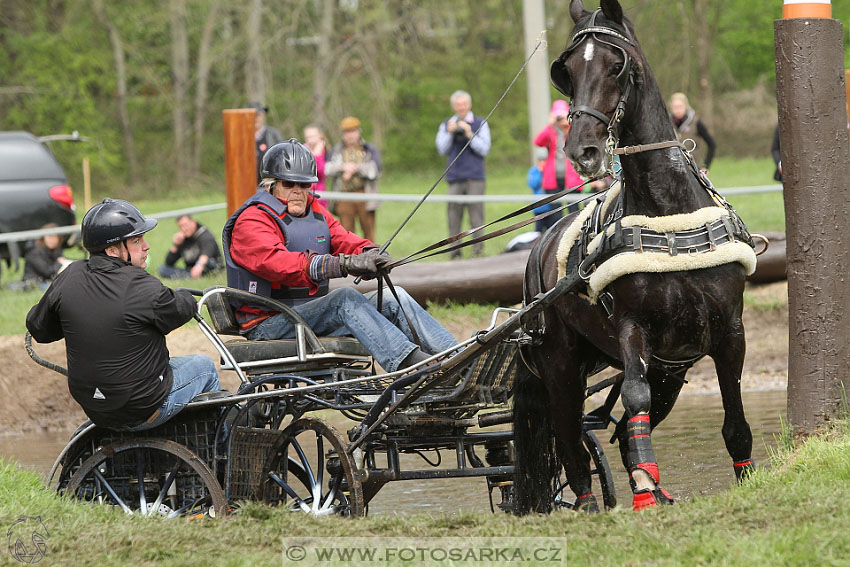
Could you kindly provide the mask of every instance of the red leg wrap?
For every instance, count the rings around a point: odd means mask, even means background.
[[[643,470],[649,474],[653,479],[657,486],[660,481],[660,476],[659,471],[658,464],[654,462],[646,462],[642,463],[637,463],[634,468]]]

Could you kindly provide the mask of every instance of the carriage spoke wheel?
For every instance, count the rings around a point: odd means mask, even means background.
[[[613,509],[616,505],[616,493],[612,473],[602,446],[593,431],[585,431],[582,437],[585,448],[590,455],[590,466],[592,491],[605,509]],[[555,508],[561,508],[576,509],[576,498],[567,482],[559,479],[555,492]]]
[[[194,518],[224,516],[227,512],[227,505],[223,490],[208,466],[194,453],[174,441],[152,438],[139,438],[115,442],[102,447],[89,457],[71,477],[65,492],[84,501],[120,507],[125,513],[133,515]]]
[[[365,515],[362,484],[354,475],[355,467],[351,458],[345,454],[346,441],[337,430],[320,419],[307,417],[295,421],[284,430],[265,467],[260,489],[265,504],[286,506],[293,511],[317,515],[329,515],[336,514],[356,517]]]

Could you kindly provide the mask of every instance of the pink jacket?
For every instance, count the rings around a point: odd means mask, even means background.
[[[534,138],[534,144],[541,147],[547,147],[549,152],[548,157],[543,170],[543,186],[544,190],[551,190],[557,188],[556,170],[555,158],[556,152],[563,152],[563,148],[557,148],[558,135],[553,125],[548,125]],[[569,160],[565,158],[565,188],[577,187],[584,182],[573,167]]]

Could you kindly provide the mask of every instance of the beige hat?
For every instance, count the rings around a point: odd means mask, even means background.
[[[340,124],[340,129],[343,131],[351,130],[355,130],[360,128],[361,124],[358,118],[352,116],[348,116],[343,119]]]

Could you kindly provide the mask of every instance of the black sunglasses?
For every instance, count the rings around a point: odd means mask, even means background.
[[[295,188],[296,186],[300,187],[304,189],[310,189],[314,184],[309,182],[304,182],[298,183],[290,181],[285,180],[281,180],[283,187],[289,189]]]

